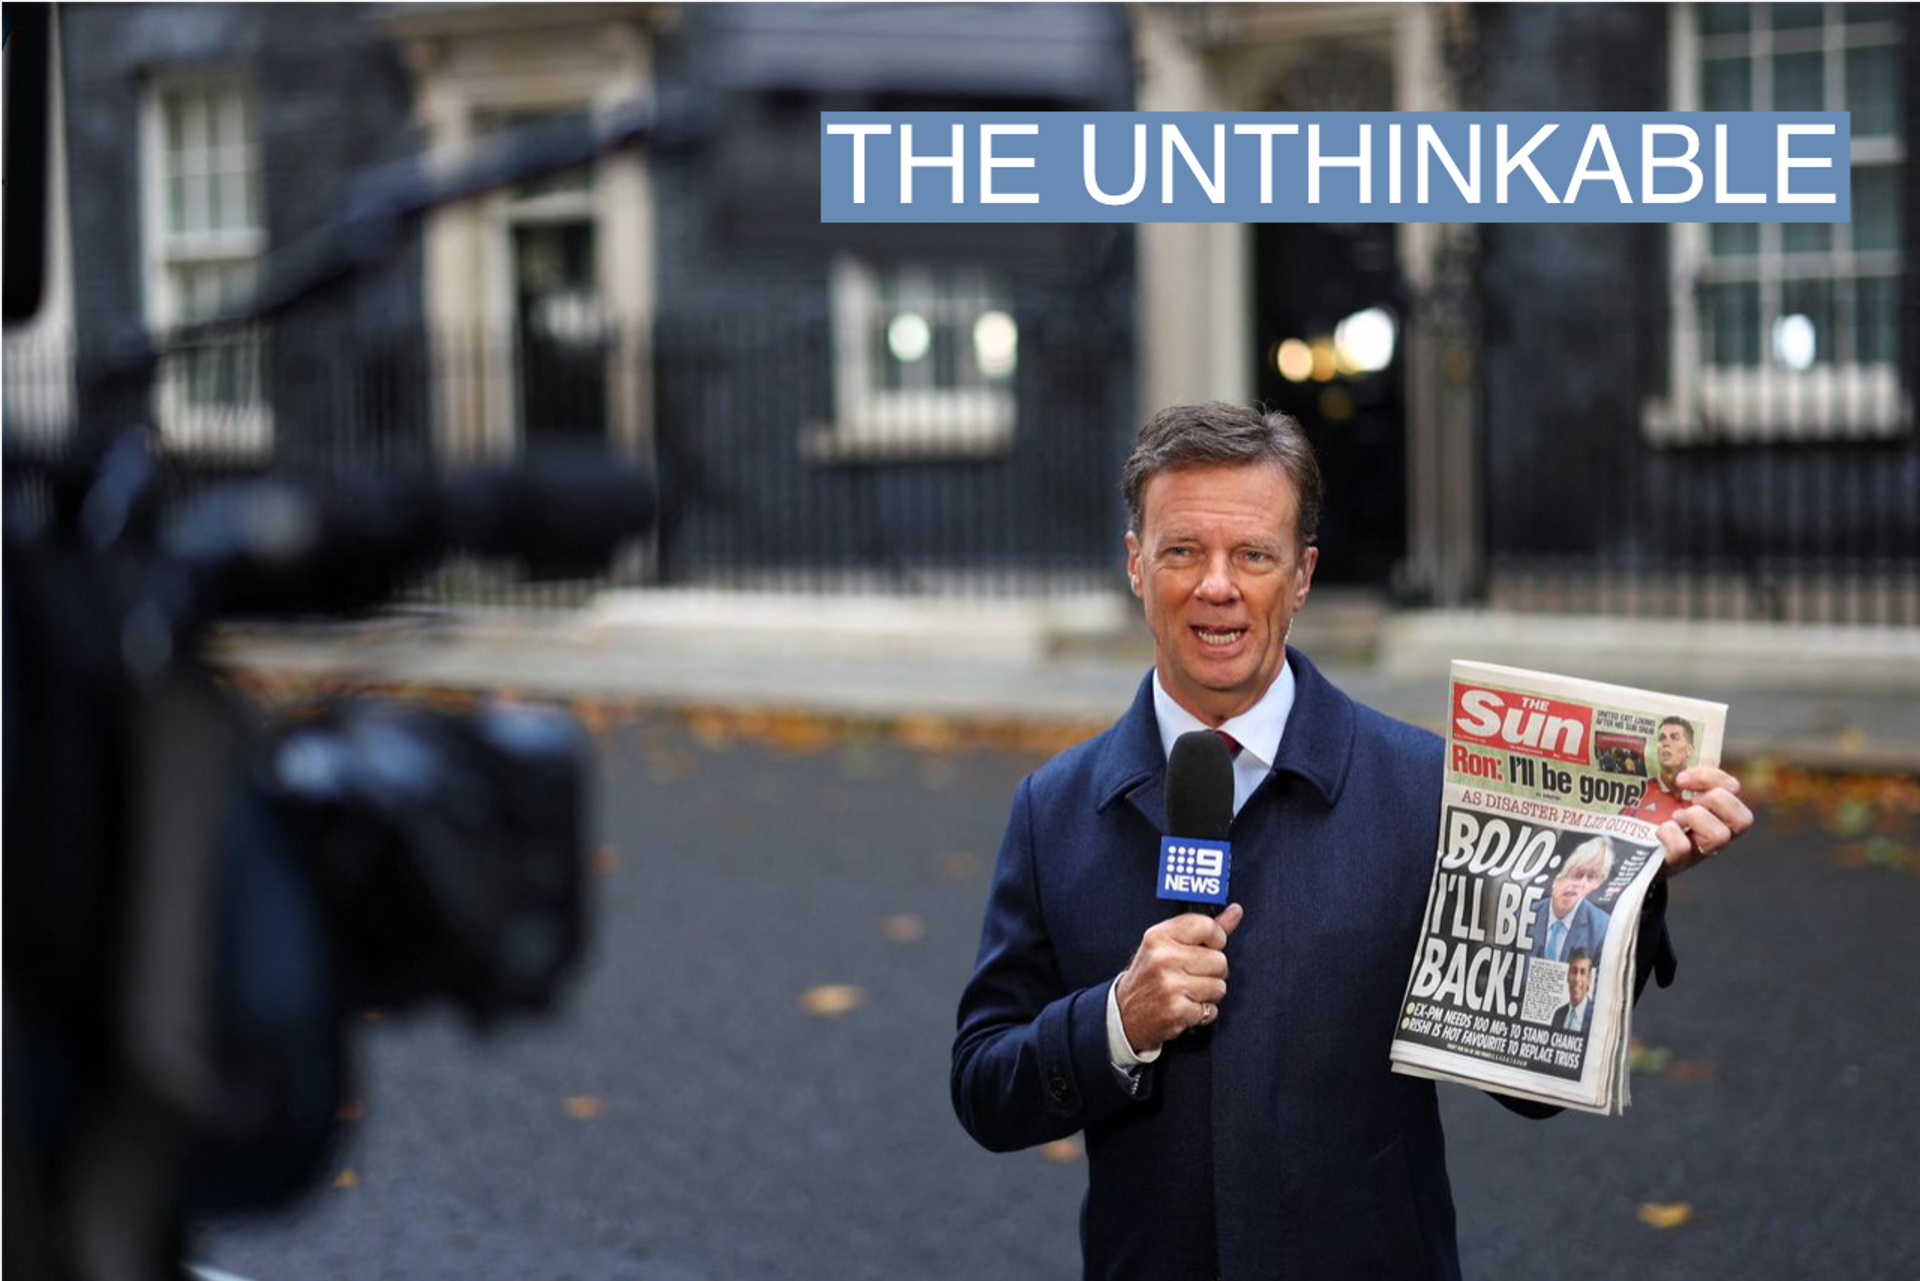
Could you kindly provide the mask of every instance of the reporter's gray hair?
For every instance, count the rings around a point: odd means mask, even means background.
[[[1278,465],[1292,481],[1298,508],[1296,533],[1300,549],[1314,544],[1323,497],[1321,473],[1311,445],[1298,421],[1285,413],[1219,402],[1162,408],[1141,428],[1134,448],[1123,469],[1122,486],[1128,511],[1129,531],[1138,534],[1143,527],[1145,490],[1151,478],[1163,472],[1190,466],[1268,462]]]

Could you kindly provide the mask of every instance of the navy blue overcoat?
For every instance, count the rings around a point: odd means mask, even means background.
[[[1090,1178],[1080,1229],[1089,1278],[1458,1277],[1454,1214],[1433,1083],[1389,1072],[1388,1051],[1418,938],[1438,837],[1443,741],[1353,702],[1290,648],[1297,693],[1274,768],[1232,822],[1231,896],[1247,913],[1229,943],[1230,986],[1217,1023],[1172,1041],[1133,1091],[1109,1061],[1104,1020],[1108,991],[1150,925],[1170,914],[1154,893],[1166,768],[1148,678],[1117,725],[1049,762],[1020,785],[994,875],[975,972],[962,997],[952,1063],[953,1104],[964,1127],[990,1150],[1015,1150],[1084,1131]]]

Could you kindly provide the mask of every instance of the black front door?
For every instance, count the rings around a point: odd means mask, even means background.
[[[516,299],[516,323],[521,421],[527,442],[562,433],[604,438],[607,426],[607,340],[595,277],[594,229],[590,221],[524,223],[513,227]]]
[[[1403,358],[1401,344],[1405,299],[1395,257],[1395,227],[1388,224],[1261,224],[1255,229],[1256,323],[1263,354],[1259,393],[1266,406],[1291,413],[1302,422],[1320,458],[1328,492],[1320,526],[1321,556],[1315,581],[1385,586],[1406,551],[1406,468]]]

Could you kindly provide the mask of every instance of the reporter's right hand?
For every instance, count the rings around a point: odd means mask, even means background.
[[[1126,970],[1115,980],[1115,994],[1126,1038],[1136,1054],[1148,1054],[1193,1027],[1207,1025],[1216,1019],[1227,990],[1228,962],[1223,950],[1245,913],[1238,903],[1230,905],[1216,918],[1190,912],[1159,922],[1147,930]]]

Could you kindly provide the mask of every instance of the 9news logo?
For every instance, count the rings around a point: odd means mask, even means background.
[[[1222,905],[1226,904],[1230,864],[1230,843],[1174,836],[1162,837],[1157,895],[1161,899]]]

